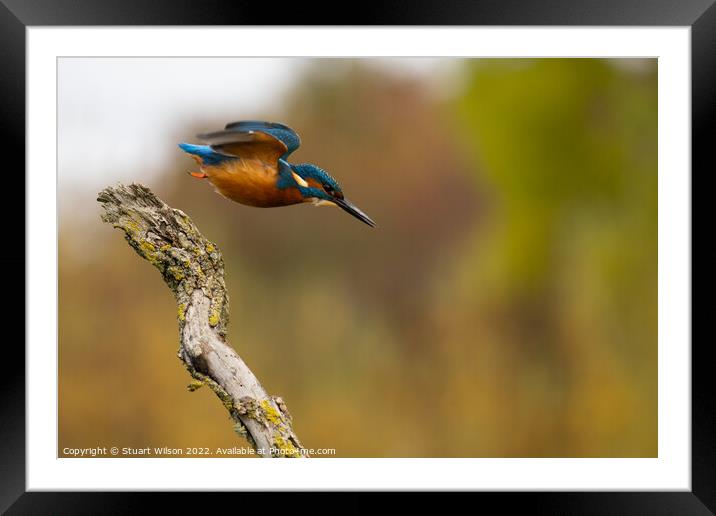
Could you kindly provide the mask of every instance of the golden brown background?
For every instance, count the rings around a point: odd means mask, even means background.
[[[224,116],[207,115],[202,108],[203,91],[175,108],[186,122],[162,136],[168,148],[236,119],[263,118],[284,122],[298,130],[303,142],[292,161],[317,163],[337,177],[347,195],[380,224],[375,231],[337,210],[304,206],[272,209],[250,208],[231,203],[186,174],[194,163],[177,149],[171,160],[131,171],[135,181],[148,183],[163,200],[189,214],[203,233],[223,250],[231,307],[229,340],[271,393],[283,396],[294,418],[294,427],[306,448],[335,448],[338,457],[654,457],[657,450],[657,60],[537,59],[452,60],[449,75],[400,74],[366,60],[315,59],[292,79],[286,94],[274,107],[244,114],[227,107]],[[226,411],[210,390],[186,391],[190,378],[176,356],[178,341],[175,303],[158,272],[130,249],[119,232],[100,222],[95,188],[60,188],[59,263],[59,456],[64,447],[119,446],[220,447],[247,446],[233,431]],[[109,185],[115,182],[110,161],[91,172]]]

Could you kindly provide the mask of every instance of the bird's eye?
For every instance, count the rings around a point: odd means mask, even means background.
[[[328,184],[324,184],[323,187],[324,191],[329,194],[333,194],[334,192],[334,190],[332,186]]]

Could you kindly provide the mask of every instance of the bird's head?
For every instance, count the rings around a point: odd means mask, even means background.
[[[297,187],[304,201],[313,203],[314,205],[337,206],[372,227],[376,226],[375,222],[367,215],[356,206],[345,198],[341,188],[337,181],[324,170],[317,166],[312,164],[298,164],[291,166],[294,178],[297,184]]]

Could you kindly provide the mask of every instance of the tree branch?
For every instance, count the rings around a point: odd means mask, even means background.
[[[229,301],[225,286],[223,259],[217,247],[202,235],[186,214],[165,204],[143,185],[133,184],[126,186],[120,184],[100,191],[97,199],[104,209],[102,220],[124,231],[127,242],[142,257],[158,268],[177,301],[180,343],[178,355],[194,379],[188,388],[192,391],[203,385],[210,387],[222,401],[235,424],[235,431],[246,438],[261,457],[299,457],[303,448],[293,430],[291,417],[281,397],[269,396],[256,377],[225,339],[228,322]]]

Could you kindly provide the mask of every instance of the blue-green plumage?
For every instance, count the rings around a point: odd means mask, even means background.
[[[375,227],[374,222],[354,205],[344,198],[342,190],[337,181],[323,169],[310,163],[290,164],[286,158],[300,146],[300,139],[297,133],[287,126],[279,123],[252,120],[228,123],[224,130],[197,136],[208,144],[204,145],[180,143],[179,148],[196,157],[201,165],[202,173],[191,173],[196,177],[209,179],[219,193],[237,202],[260,207],[282,206],[304,202],[336,205],[367,224]]]
[[[331,200],[337,195],[342,195],[342,189],[334,178],[323,169],[313,164],[306,163],[291,165],[291,168],[301,177],[308,182],[311,179],[315,180],[321,187],[299,187],[302,191],[303,197],[314,197],[325,200]]]
[[[183,150],[188,153],[199,157],[204,165],[208,165],[210,166],[217,165],[224,161],[235,158],[215,152],[209,145],[197,145],[185,143],[181,143],[177,145]]]

